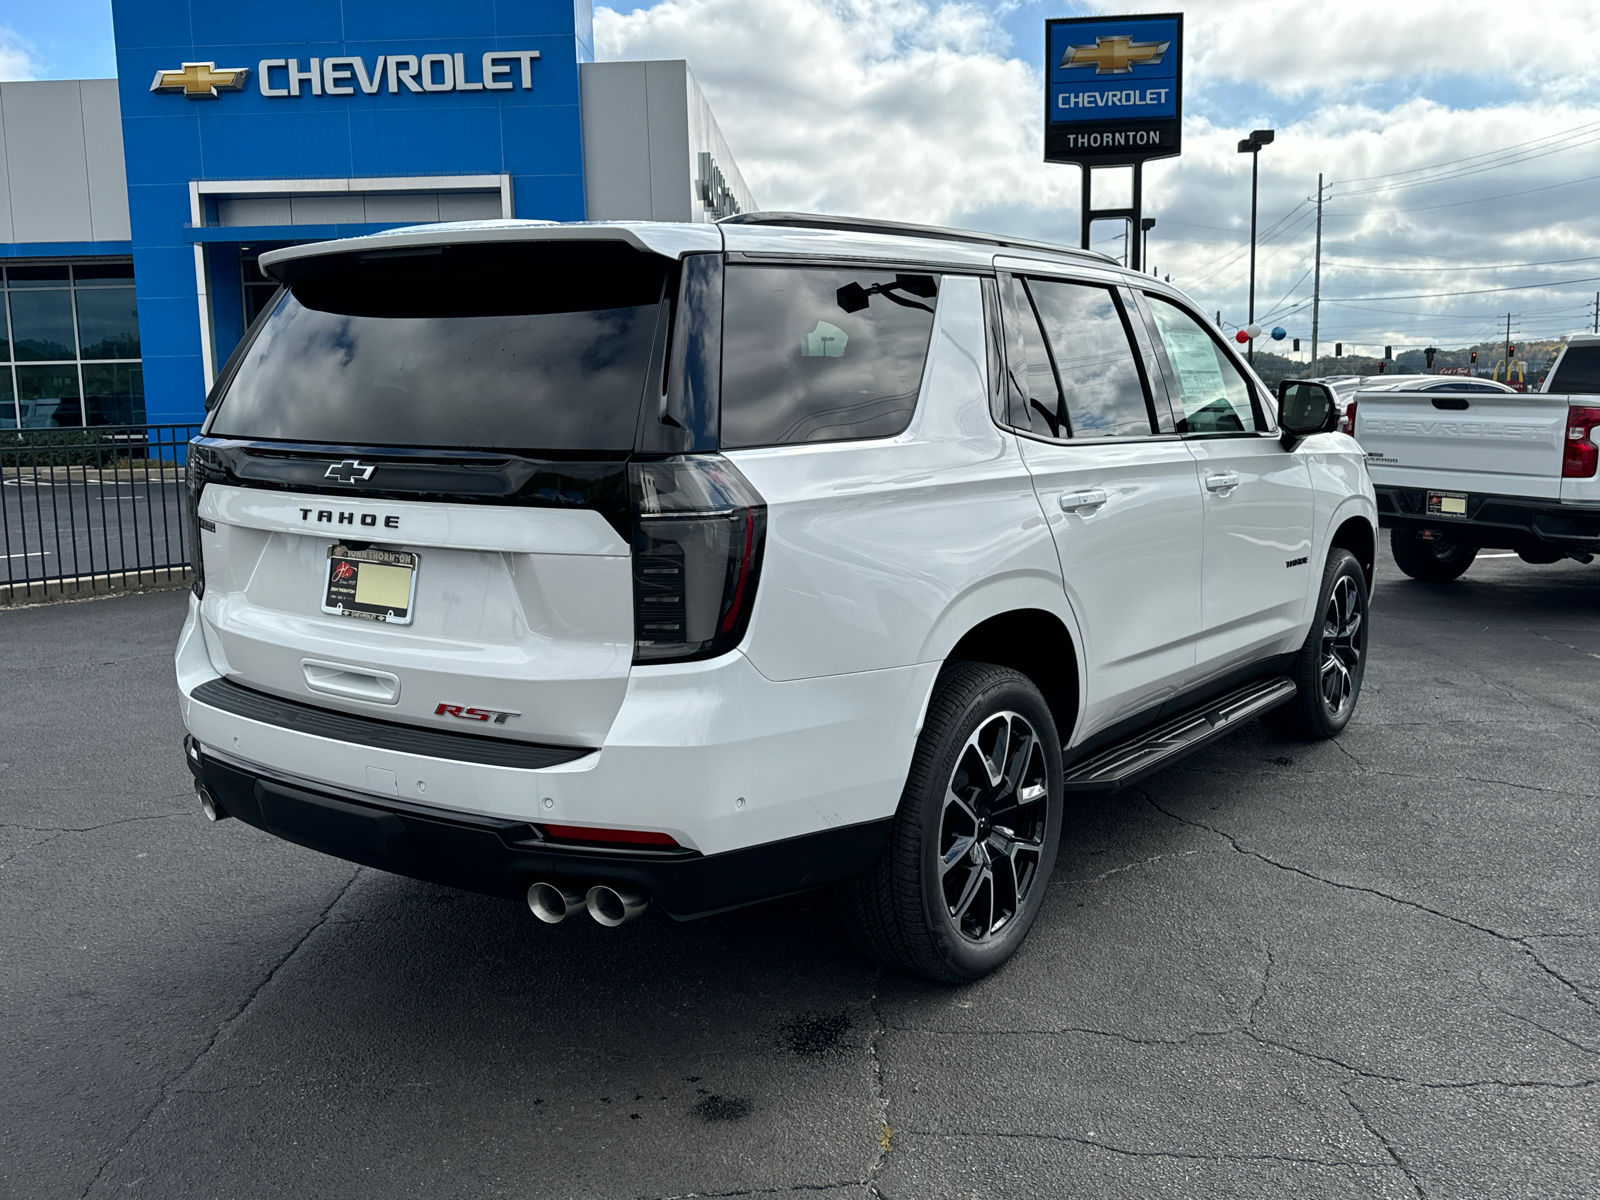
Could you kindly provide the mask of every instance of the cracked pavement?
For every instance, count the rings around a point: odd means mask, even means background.
[[[0,931],[0,1012],[10,1036],[0,1067],[0,1195],[26,1197],[820,1197],[834,1200],[1023,1197],[1592,1197],[1600,1194],[1600,904],[1595,851],[1600,816],[1600,568],[1481,558],[1460,584],[1429,587],[1400,578],[1382,551],[1365,698],[1338,743],[1284,744],[1254,725],[1120,794],[1071,809],[1046,908],[1021,954],[989,981],[949,990],[878,972],[847,945],[826,895],[803,896],[686,925],[654,914],[616,931],[576,919],[551,930],[514,905],[351,867],[233,823],[206,825],[189,796],[169,658],[187,594],[161,593],[0,613]]]

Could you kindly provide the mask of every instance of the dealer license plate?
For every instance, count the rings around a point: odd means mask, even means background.
[[[1466,517],[1468,494],[1441,492],[1428,492],[1427,497],[1427,515],[1458,516]]]
[[[385,623],[408,624],[412,621],[418,559],[416,553],[375,548],[356,549],[340,544],[329,546],[325,593],[322,611],[352,618]]]

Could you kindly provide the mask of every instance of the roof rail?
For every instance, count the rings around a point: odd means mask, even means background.
[[[872,233],[966,242],[1006,248],[1026,249],[1087,258],[1119,265],[1116,259],[1097,251],[1066,247],[1041,241],[971,231],[869,218],[778,211],[758,212],[722,217],[717,223],[820,229],[857,233]]]

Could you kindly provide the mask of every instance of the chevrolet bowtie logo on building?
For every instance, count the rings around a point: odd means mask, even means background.
[[[249,73],[249,68],[217,68],[214,62],[187,62],[177,71],[157,70],[150,90],[154,93],[181,93],[191,100],[217,99],[221,91],[242,91]]]
[[[1095,45],[1069,46],[1060,63],[1061,69],[1094,67],[1096,75],[1131,73],[1135,65],[1155,65],[1161,62],[1171,42],[1135,42],[1128,36],[1098,37]]]

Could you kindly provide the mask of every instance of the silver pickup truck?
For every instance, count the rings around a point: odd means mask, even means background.
[[[1537,394],[1489,393],[1461,388],[1444,391],[1357,391],[1348,411],[1375,488],[1381,527],[1389,529],[1391,549],[1398,567],[1413,578],[1438,582],[1456,579],[1468,569],[1480,548],[1508,549],[1529,563],[1552,563],[1568,557],[1587,563],[1600,551],[1600,334],[1573,334]]]

